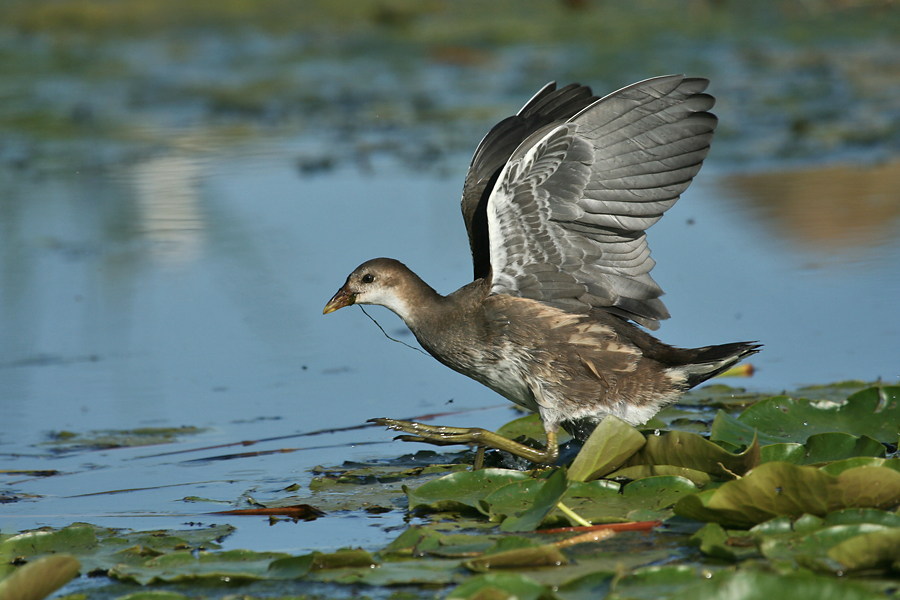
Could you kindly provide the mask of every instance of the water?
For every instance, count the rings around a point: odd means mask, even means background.
[[[291,148],[275,145],[247,155],[165,156],[102,173],[67,173],[18,184],[5,203],[2,267],[3,346],[0,361],[0,463],[3,469],[57,469],[56,477],[5,476],[6,491],[34,495],[3,506],[0,528],[5,532],[78,521],[133,528],[171,527],[227,520],[204,514],[227,506],[181,501],[187,495],[232,502],[241,498],[274,499],[290,484],[308,485],[311,466],[400,455],[412,450],[381,429],[364,429],[162,456],[157,453],[354,426],[376,416],[409,417],[438,412],[460,412],[439,422],[495,428],[513,416],[503,399],[416,351],[389,340],[355,307],[323,317],[321,308],[357,264],[376,255],[400,258],[442,293],[467,283],[471,265],[457,201],[466,157],[451,176],[418,175],[394,165],[367,174],[348,167],[311,177],[299,177]],[[758,374],[734,383],[769,392],[847,378],[897,380],[900,349],[894,306],[900,287],[900,245],[895,234],[838,248],[801,242],[773,225],[734,176],[710,161],[689,191],[649,235],[658,279],[673,317],[657,333],[666,342],[688,346],[760,339],[765,350],[753,359]],[[401,522],[400,513],[360,517],[335,528],[336,516],[305,524],[268,527],[263,519],[232,519],[239,527],[228,546],[296,552],[348,545],[369,545]],[[166,446],[54,454],[46,443],[49,432],[186,426],[207,428],[203,433]],[[385,309],[369,310],[392,337],[414,344],[400,321]],[[190,462],[199,458],[286,448],[295,451],[222,461]],[[879,226],[898,229],[898,220]]]

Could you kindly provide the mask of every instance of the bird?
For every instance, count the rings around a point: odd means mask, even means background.
[[[557,88],[555,81],[544,86],[516,113],[495,125],[478,145],[464,180],[461,206],[473,261],[473,281],[448,295],[439,294],[404,264],[388,257],[369,260],[353,270],[322,311],[327,314],[352,304],[382,305],[398,315],[429,354],[448,367],[479,382],[521,407],[539,414],[546,436],[545,448],[533,448],[480,428],[445,427],[379,417],[370,421],[403,433],[398,439],[441,445],[466,444],[478,447],[480,459],[486,447],[504,450],[542,466],[557,462],[559,427],[584,442],[604,416],[613,415],[636,427],[691,389],[760,350],[758,342],[740,342],[686,349],[670,346],[651,335],[670,314],[660,298],[664,292],[649,274],[654,265],[646,239],[646,230],[658,221],[688,187],[707,156],[718,118],[709,112],[716,100],[706,92],[708,79],[671,75],[642,80],[600,98],[578,82]]]

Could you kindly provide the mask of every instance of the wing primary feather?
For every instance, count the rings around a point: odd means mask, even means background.
[[[553,83],[544,87],[510,120],[503,121],[486,136],[475,155],[464,189],[463,205],[477,276],[492,276],[491,291],[535,299],[569,310],[603,309],[655,330],[669,314],[660,298],[663,292],[649,274],[654,265],[644,231],[658,221],[686,190],[707,155],[717,120],[709,111],[715,102],[705,79],[670,75],[642,81],[597,99],[587,87],[574,84],[557,89]],[[473,227],[486,227],[486,232],[473,231]],[[483,220],[472,216],[483,210]],[[482,184],[488,171],[492,179]]]

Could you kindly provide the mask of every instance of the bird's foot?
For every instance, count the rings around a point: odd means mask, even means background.
[[[557,432],[547,432],[547,447],[543,450],[532,448],[511,440],[496,433],[480,428],[465,428],[427,425],[422,423],[382,418],[376,418],[368,421],[407,434],[396,437],[400,440],[438,445],[470,445],[478,447],[474,468],[479,469],[483,460],[484,448],[493,448],[505,451],[540,465],[551,465],[558,459]]]

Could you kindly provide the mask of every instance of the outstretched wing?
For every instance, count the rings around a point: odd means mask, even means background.
[[[489,276],[491,271],[486,210],[488,199],[500,172],[511,156],[524,140],[549,123],[567,120],[598,100],[589,87],[573,83],[557,90],[555,81],[546,85],[528,101],[516,115],[506,118],[491,129],[476,149],[465,180],[461,206],[473,256],[474,274],[475,279]]]
[[[527,138],[512,154],[491,190],[486,208],[493,292],[535,299],[567,309],[604,308],[655,330],[669,314],[659,297],[663,292],[648,274],[654,265],[643,231],[659,220],[690,184],[706,157],[717,119],[708,112],[715,100],[704,92],[709,81],[676,75],[650,79],[628,86],[597,101],[566,121],[547,124]]]

